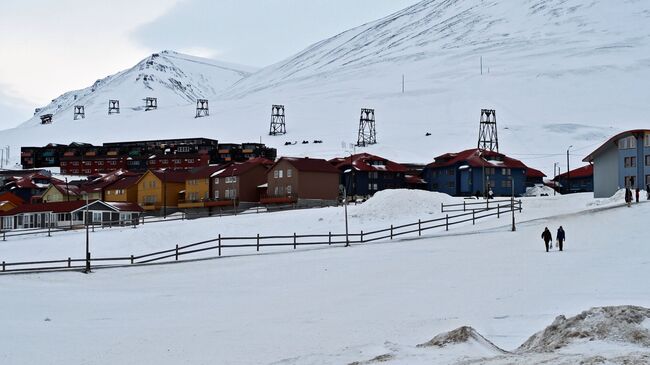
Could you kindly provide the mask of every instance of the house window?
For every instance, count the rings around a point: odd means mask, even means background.
[[[279,174],[278,170],[274,170],[274,178],[277,179],[279,175]]]
[[[646,155],[645,158],[645,166],[650,166],[650,155]]]
[[[369,172],[368,175],[369,179],[377,179],[378,177],[378,172],[376,171],[371,171],[373,172]]]
[[[62,167],[65,166],[67,166],[67,162],[62,161],[60,164]]]
[[[226,177],[225,179],[225,183],[229,184],[231,183],[235,183],[237,182],[237,178],[236,176],[232,176],[230,177]]]
[[[235,199],[236,197],[236,189],[226,189],[225,192],[225,198],[228,199]]]
[[[626,176],[625,179],[625,187],[633,188],[637,186],[636,185],[635,176]]]
[[[149,188],[156,188],[156,182],[157,181],[153,180],[149,182]]]
[[[115,161],[109,161],[109,164],[115,166],[117,162]]]
[[[501,187],[506,188],[511,188],[512,186],[512,180],[504,180],[502,181],[501,182]]]
[[[187,161],[186,159],[187,163],[194,163],[194,159],[187,159]]]
[[[646,133],[644,137],[644,146],[646,147],[650,147],[650,133]]]
[[[378,186],[377,183],[369,183],[368,186],[368,190],[372,191],[376,191],[378,190]]]
[[[650,175],[646,175],[645,177],[646,189],[649,185],[650,187]]]
[[[181,164],[182,161],[179,159],[174,159],[173,162],[175,164]]]
[[[189,200],[192,201],[197,201],[201,198],[199,198],[199,193],[197,192],[191,192],[189,195]]]
[[[506,176],[510,176],[512,173],[510,168],[502,168],[502,175]]]
[[[144,199],[145,204],[152,204],[156,203],[156,196],[154,195],[147,195],[149,196],[145,196]]]
[[[287,177],[290,178],[292,177],[292,169],[287,169]]]
[[[73,164],[71,165],[75,166],[79,166],[79,162],[77,161],[75,161],[71,163]]]
[[[104,164],[104,162],[102,161],[98,161],[97,164],[99,166],[103,166]]]
[[[278,176],[279,178],[283,178],[283,170],[279,170],[278,172]]]
[[[485,168],[485,175],[495,175],[495,168],[493,167],[488,167],[490,168]]]
[[[215,185],[219,185],[219,180],[220,180],[217,176],[214,181],[215,181]]]
[[[93,222],[102,222],[102,212],[92,212],[92,218]]]
[[[190,147],[188,146],[181,146],[178,148],[178,152],[188,152],[190,151]]]
[[[292,186],[290,185],[288,185],[286,189],[286,191],[287,195],[291,195],[292,193]]]
[[[214,199],[217,200],[219,199],[219,191],[217,190],[215,191],[214,192]]]
[[[625,157],[624,160],[624,167],[628,168],[632,167],[636,167],[636,157]]]
[[[83,164],[85,166],[91,166],[92,162],[91,164],[91,161],[84,161]]]
[[[619,149],[635,149],[636,147],[636,139],[634,136],[631,136],[620,139],[618,145]]]

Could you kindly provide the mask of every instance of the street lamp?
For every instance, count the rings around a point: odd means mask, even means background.
[[[236,200],[236,187],[234,173],[236,172],[237,168],[233,168],[232,172],[231,173],[231,188],[232,186],[231,192],[233,203],[234,214],[237,215]]]
[[[554,180],[553,178],[554,184],[554,196],[556,195],[557,191],[557,187],[558,181],[557,179],[558,173],[557,173],[559,162],[555,162],[554,165]]]
[[[86,246],[85,244],[86,252],[86,264],[85,273],[90,273],[91,269],[90,261],[89,240],[89,216],[88,218],[89,210],[89,194],[87,191],[85,194],[86,199],[85,216],[86,240]],[[72,220],[72,215],[71,218]]]
[[[570,194],[570,186],[571,188],[570,181],[570,177],[569,158],[569,151],[573,146],[574,145],[570,145],[567,150],[567,190],[567,194]]]

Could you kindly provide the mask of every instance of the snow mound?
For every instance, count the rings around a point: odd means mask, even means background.
[[[364,203],[359,206],[351,207],[351,215],[355,217],[389,218],[403,216],[410,216],[419,217],[441,213],[441,203],[451,203],[456,202],[454,198],[446,194],[419,190],[396,189],[394,190],[386,190],[377,192],[374,196]]]
[[[455,345],[466,344],[477,346],[489,352],[504,354],[507,352],[498,347],[481,335],[474,329],[468,326],[463,326],[452,331],[440,334],[429,341],[425,343],[416,346],[420,348],[431,347],[443,348]]]
[[[532,187],[527,188],[525,193],[524,194],[525,197],[533,197],[546,196],[546,195],[550,196],[554,195],[554,190],[551,188],[547,186],[538,184]]]
[[[585,311],[578,315],[568,319],[564,316],[558,316],[552,324],[542,331],[537,333],[530,338],[515,351],[518,353],[541,352],[552,352],[565,347],[579,341],[604,341],[630,344],[650,348],[650,331],[644,325],[650,316],[650,309],[636,306],[617,306],[615,307],[598,307]]]

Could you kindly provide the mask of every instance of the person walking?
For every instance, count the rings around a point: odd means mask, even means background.
[[[629,187],[626,187],[625,196],[625,201],[628,207],[632,206],[631,205],[632,197],[632,193]]]
[[[545,243],[546,252],[549,252],[550,243],[552,242],[552,235],[548,227],[545,227],[545,229],[542,234],[541,237],[544,241]]]
[[[637,187],[635,191],[636,203],[639,203],[640,191],[641,190]]]
[[[557,232],[556,238],[557,240],[557,245],[559,249],[559,251],[563,251],[563,244],[565,240],[566,236],[565,237],[565,232],[562,226],[560,226]]]
[[[647,200],[650,200],[650,185],[649,183],[646,187]]]

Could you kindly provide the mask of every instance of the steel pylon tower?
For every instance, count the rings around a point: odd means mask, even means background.
[[[492,109],[482,109],[481,111],[480,126],[479,130],[478,147],[479,150],[486,150],[490,151],[499,152],[498,138],[497,131],[496,111]]]
[[[285,109],[284,105],[272,105],[272,111],[270,128],[269,135],[273,136],[286,134],[285,113]]]
[[[361,111],[358,133],[357,147],[364,147],[368,145],[372,145],[377,143],[376,138],[375,115],[375,109],[368,109],[364,108]]]

